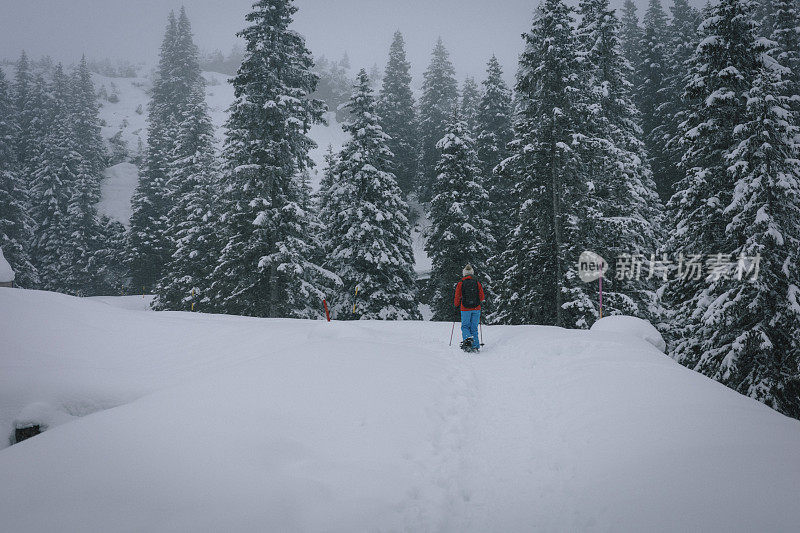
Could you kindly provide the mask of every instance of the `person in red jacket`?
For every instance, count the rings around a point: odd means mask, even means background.
[[[479,332],[479,325],[481,309],[481,304],[486,300],[482,284],[473,278],[474,272],[472,265],[467,264],[462,271],[463,278],[457,284],[455,293],[454,302],[455,307],[460,308],[461,314],[461,327],[463,340],[461,347],[466,351],[479,351],[480,347]]]

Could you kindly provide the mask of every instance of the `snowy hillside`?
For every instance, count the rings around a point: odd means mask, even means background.
[[[147,145],[147,111],[152,83],[149,77],[131,78],[110,78],[93,73],[93,81],[97,90],[103,94],[117,94],[116,102],[101,98],[100,118],[103,124],[102,135],[107,141],[120,131],[131,156],[136,156],[140,146]],[[98,211],[128,226],[130,218],[130,200],[138,179],[138,172],[135,166],[129,163],[122,163],[107,169],[103,183],[102,199],[98,206]],[[206,83],[206,100],[215,129],[218,147],[222,147],[228,108],[233,101],[233,88],[226,75],[212,72],[203,72]],[[316,165],[312,173],[312,186],[316,189],[321,178],[321,171],[324,165],[324,155],[330,145],[337,152],[348,137],[336,120],[334,111],[325,114],[328,125],[313,125],[310,135],[318,145],[310,154]]]
[[[790,531],[800,522],[800,424],[677,364],[654,347],[660,340],[650,327],[623,319],[601,321],[594,332],[531,326],[485,328],[487,347],[479,356],[467,356],[447,344],[451,324],[416,322],[322,322],[138,311],[139,300],[82,299],[51,293],[0,288],[0,427],[10,435],[14,424],[51,424],[43,434],[0,451],[0,529],[7,531],[529,531],[533,530],[694,531]]]

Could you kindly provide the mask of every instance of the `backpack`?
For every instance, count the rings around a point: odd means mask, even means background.
[[[462,293],[461,304],[466,308],[470,309],[478,307],[480,304],[478,282],[474,279],[470,278],[462,281]]]

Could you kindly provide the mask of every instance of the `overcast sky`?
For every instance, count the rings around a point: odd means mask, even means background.
[[[414,85],[419,86],[435,40],[441,35],[455,65],[459,79],[471,74],[482,80],[486,61],[493,53],[497,55],[510,78],[523,44],[519,35],[529,28],[537,0],[295,0],[299,10],[295,19],[295,28],[306,36],[308,46],[314,54],[337,58],[347,51],[353,68],[370,67],[375,63],[382,69],[385,63],[392,34],[397,28],[403,32],[415,79]],[[227,53],[236,41],[234,34],[244,26],[244,17],[254,0],[25,0],[0,0],[0,58],[16,58],[23,48],[32,56],[48,55],[67,63],[75,62],[83,52],[90,58],[121,58],[155,65],[168,11],[185,5],[194,30],[195,41],[203,52],[218,48]],[[612,0],[612,5],[620,5],[623,0]]]

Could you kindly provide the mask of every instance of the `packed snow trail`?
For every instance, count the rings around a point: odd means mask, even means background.
[[[0,451],[0,529],[11,531],[532,531],[615,530],[788,531],[800,521],[800,424],[672,362],[624,320],[593,331],[573,331],[544,327],[483,327],[489,343],[479,355],[468,355],[447,344],[451,324],[414,322],[336,322],[279,320],[135,310],[141,303],[133,299],[81,299],[44,292],[0,288],[0,425],[10,434],[16,419],[51,425],[43,434]]]

